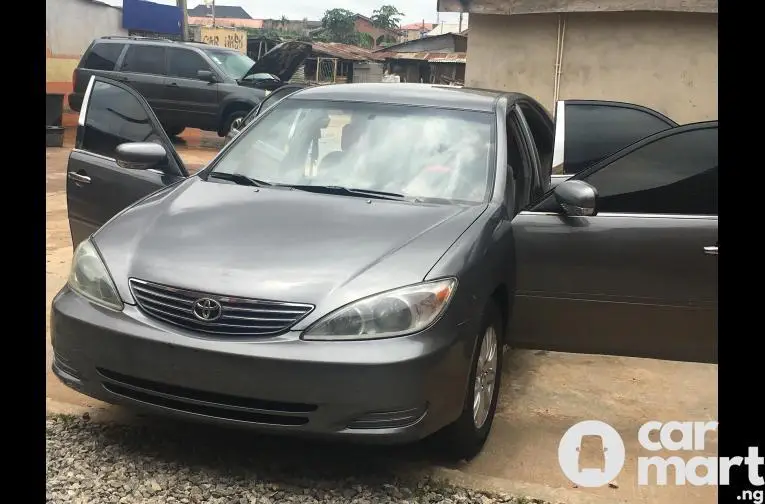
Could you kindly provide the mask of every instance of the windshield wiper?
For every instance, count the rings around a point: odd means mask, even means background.
[[[271,186],[270,183],[260,180],[251,178],[241,174],[221,172],[213,172],[208,175],[208,178],[216,178],[233,182],[239,185],[244,185],[258,187],[264,187]]]
[[[284,186],[299,190],[328,194],[333,194],[353,196],[370,197],[388,200],[403,200],[407,198],[403,195],[395,193],[363,189],[356,189],[339,186],[307,185],[285,185]]]

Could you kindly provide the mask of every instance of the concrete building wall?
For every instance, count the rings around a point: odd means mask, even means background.
[[[122,10],[89,0],[46,0],[46,92],[67,94],[72,91],[72,74],[82,55],[94,38],[109,35],[127,35],[127,31],[122,28]],[[65,107],[69,106],[65,100]]]
[[[571,13],[564,15],[566,23],[559,91],[559,99],[600,99],[633,102],[651,107],[682,123],[718,118],[717,103],[718,64],[717,51],[717,15],[702,13],[634,12],[608,12],[604,13]],[[470,41],[468,49],[466,84],[471,86],[522,91],[536,98],[551,110],[555,92],[555,69],[558,40],[558,14],[537,14],[509,16],[472,14],[471,19]]]

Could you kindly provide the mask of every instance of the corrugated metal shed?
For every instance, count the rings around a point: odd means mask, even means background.
[[[410,60],[425,61],[433,63],[466,63],[466,53],[462,52],[454,53],[436,53],[424,52],[412,53],[390,52],[378,52],[374,54],[385,59],[397,59]]]
[[[333,42],[312,42],[313,52],[331,57],[353,61],[381,61],[382,59],[378,54],[366,49],[355,46]]]

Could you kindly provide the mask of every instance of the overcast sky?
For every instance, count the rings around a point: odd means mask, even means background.
[[[364,15],[371,16],[373,10],[385,4],[393,5],[406,15],[401,20],[403,24],[422,21],[434,23],[438,20],[443,22],[458,23],[459,13],[436,13],[436,0],[287,0],[276,1],[272,0],[216,0],[216,5],[235,5],[242,6],[255,19],[278,19],[283,15],[290,19],[299,19],[320,20],[326,10],[334,8],[344,8]],[[121,6],[123,0],[100,0],[111,5]],[[187,0],[187,7],[192,8],[203,2],[199,0]],[[175,0],[153,0],[158,3],[175,5]]]

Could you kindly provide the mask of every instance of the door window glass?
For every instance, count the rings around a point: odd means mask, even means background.
[[[544,117],[541,112],[527,103],[520,103],[519,107],[527,124],[539,157],[541,176],[544,180],[550,177],[553,158],[554,136],[549,119]]]
[[[168,76],[190,79],[198,79],[197,75],[198,71],[211,71],[210,67],[202,57],[194,52],[189,50],[172,48],[168,50]]]
[[[96,43],[86,57],[82,66],[85,68],[93,70],[112,71],[115,67],[118,59],[124,47],[124,44],[112,43]]]
[[[90,96],[82,138],[81,149],[108,157],[114,158],[117,145],[128,142],[145,142],[150,141],[161,142],[161,137],[157,134],[150,118],[141,102],[129,92],[119,87],[102,82],[96,82]]]
[[[689,130],[665,136],[639,147],[591,174],[584,179],[598,190],[598,211],[603,212],[708,215],[718,215],[717,189],[718,185],[718,127],[713,127]]]
[[[157,46],[143,45],[136,44],[129,46],[122,66],[122,70],[132,72],[159,75],[165,75],[165,48]]]
[[[566,173],[577,173],[616,152],[648,136],[667,129],[673,126],[662,119],[644,110],[622,106],[594,104],[566,104],[565,113],[565,127],[564,168]]]

